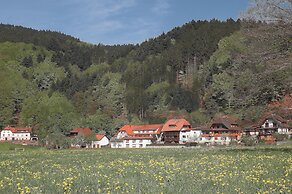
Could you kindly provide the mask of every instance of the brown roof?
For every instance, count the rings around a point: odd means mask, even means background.
[[[241,131],[241,129],[237,127],[236,128],[232,128],[228,129],[224,128],[214,128],[200,129],[203,131]]]
[[[85,135],[88,135],[91,131],[91,129],[89,128],[76,128],[72,130],[71,129],[70,133],[77,133],[77,134],[81,133]]]
[[[234,118],[230,116],[225,115],[225,116],[218,117],[214,119],[213,120],[210,125],[210,127],[211,129],[213,125],[219,124],[223,124],[227,129],[232,130],[241,130],[241,129],[238,125],[237,119]]]
[[[258,125],[259,127],[264,124],[266,120],[271,119],[275,121],[280,127],[285,127],[289,128],[288,121],[284,119],[280,116],[275,114],[272,114],[264,116],[259,120]]]

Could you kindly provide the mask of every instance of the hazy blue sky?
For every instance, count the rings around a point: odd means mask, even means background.
[[[231,17],[237,19],[240,13],[246,9],[248,5],[248,0],[1,0],[0,13],[0,23],[19,25],[36,29],[41,29],[59,31],[73,36],[79,38],[83,41],[94,43],[112,44],[135,43],[139,43],[149,38],[154,37],[192,20],[209,20],[213,18],[224,20]]]

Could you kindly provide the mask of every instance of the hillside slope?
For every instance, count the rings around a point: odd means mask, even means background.
[[[125,123],[153,123],[163,121],[170,115],[185,115],[195,126],[205,122],[216,113],[222,112],[236,115],[243,119],[252,120],[258,117],[263,111],[267,111],[266,104],[279,100],[286,94],[290,93],[292,88],[291,39],[291,27],[282,25],[251,24],[230,20],[223,22],[213,20],[211,21],[193,21],[175,29],[156,38],[148,40],[139,45],[91,45],[69,36],[55,32],[37,31],[30,29],[8,25],[0,25],[1,36],[0,43],[0,127],[9,124],[32,125],[41,138],[53,133],[60,134],[75,127],[89,127],[97,131],[104,131],[112,134],[119,127]]]
[[[222,39],[219,43],[219,48],[211,57],[208,64],[208,68],[205,73],[208,75],[205,79],[206,88],[205,89],[204,99],[207,110],[216,112],[221,111],[234,113],[238,113],[242,117],[253,117],[257,115],[250,113],[263,110],[268,103],[280,100],[287,94],[291,93],[292,85],[292,27],[287,25],[261,24],[245,24],[240,31],[235,33],[229,37]]]

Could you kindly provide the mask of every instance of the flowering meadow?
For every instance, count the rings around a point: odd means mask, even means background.
[[[44,150],[4,151],[0,152],[0,193],[50,193],[54,194],[61,193],[155,193],[245,193],[292,193],[292,148],[282,148],[272,147],[270,148],[248,149],[225,149],[209,148],[143,149],[108,149],[86,150],[70,150],[56,151]]]

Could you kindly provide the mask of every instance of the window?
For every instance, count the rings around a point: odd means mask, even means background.
[[[182,138],[186,138],[185,134],[184,136],[183,134]]]

